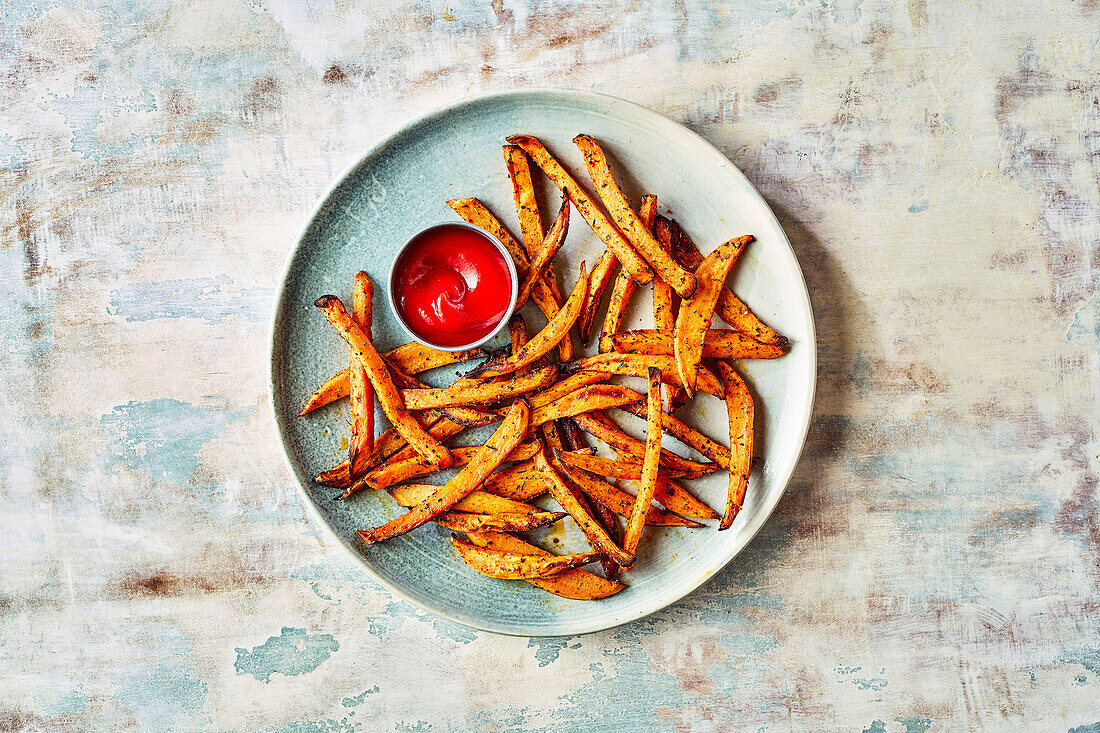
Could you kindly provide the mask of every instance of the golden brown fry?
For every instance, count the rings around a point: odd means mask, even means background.
[[[619,331],[626,310],[632,297],[636,290],[637,282],[631,277],[627,271],[623,270],[618,273],[609,301],[600,338],[599,351],[604,352],[612,350],[611,336]],[[656,213],[656,196],[651,194],[644,197],[641,209],[642,226],[651,226]],[[653,282],[658,282],[661,278],[655,278]]]
[[[523,245],[528,261],[532,261],[541,247],[544,239],[544,231],[536,198],[530,169],[526,155],[518,146],[508,144],[503,146],[504,158],[513,190],[513,195],[519,220]]]
[[[596,552],[558,556],[521,555],[484,549],[460,539],[457,535],[452,535],[452,543],[463,560],[476,571],[493,578],[523,580],[554,577],[566,571],[598,560],[602,553]]]
[[[479,489],[473,492],[454,505],[453,510],[477,514],[532,514],[542,511],[538,507],[522,502],[495,495]],[[439,489],[439,485],[425,484],[404,484],[388,488],[387,491],[400,506],[411,507],[425,500]]]
[[[612,375],[608,373],[588,371],[580,371],[532,395],[528,398],[533,410],[544,407],[581,388],[589,385],[609,380]]]
[[[606,443],[621,453],[625,453],[640,461],[644,459],[645,444],[624,432],[608,418],[601,413],[592,412],[574,416],[579,426],[586,432]],[[674,471],[679,471],[684,478],[697,478],[715,472],[719,467],[715,463],[703,464],[683,458],[662,448],[661,457],[661,464]]]
[[[702,356],[706,358],[725,359],[776,359],[785,353],[783,347],[773,344],[762,343],[740,332],[723,329],[708,329],[704,337]],[[674,348],[672,330],[664,331],[642,329],[615,334],[612,338],[614,352],[627,353],[661,355],[672,355]]]
[[[530,266],[526,254],[512,235],[494,215],[476,198],[449,200],[448,205],[469,223],[484,229],[500,241],[510,253],[516,263],[517,274],[520,279],[525,277]],[[548,319],[552,318],[560,309],[560,297],[555,297],[556,285],[553,291],[545,278],[535,285],[532,292],[532,298]]]
[[[436,515],[433,522],[452,530],[466,533],[487,530],[507,532],[527,531],[547,526],[569,515],[563,512],[479,514],[448,511]]]
[[[606,478],[633,480],[639,480],[641,473],[641,460],[629,455],[615,460],[595,455],[588,451],[570,451],[563,452],[562,458],[567,464]],[[665,478],[678,478],[682,476],[681,472],[662,467],[658,476]]]
[[[481,426],[495,421],[501,417],[494,411],[461,406],[438,407],[439,413],[456,423],[470,427]],[[414,378],[395,369],[391,369],[390,373],[395,385],[404,390],[418,390],[431,389],[425,384]],[[459,380],[450,386],[455,390],[479,383],[472,380]]]
[[[636,500],[636,496],[606,482],[603,478],[574,466],[563,460],[559,464],[567,477],[595,502],[607,508],[619,516],[629,518]],[[654,526],[682,526],[692,528],[699,528],[705,526],[700,523],[654,506],[651,506],[646,518],[646,524]]]
[[[646,516],[655,493],[657,483],[662,439],[661,418],[661,373],[659,369],[651,367],[648,372],[647,426],[644,459],[639,488],[623,540],[624,548],[633,555],[636,555]]]
[[[405,374],[412,375],[440,367],[486,357],[487,353],[482,349],[476,348],[458,352],[447,352],[431,348],[416,342],[412,342],[383,353],[383,359],[391,369],[397,369]],[[302,416],[318,408],[349,395],[350,391],[349,369],[345,369],[331,377],[316,390],[307,401],[299,416]]]
[[[517,310],[526,303],[537,283],[545,280],[553,258],[564,243],[568,232],[570,209],[568,199],[563,198],[562,204],[551,230],[544,240],[539,250],[533,257],[527,274],[519,290],[516,306]]]
[[[684,298],[692,297],[695,286],[695,277],[673,260],[669,253],[664,250],[652,235],[652,221],[646,224],[632,208],[612,175],[606,156],[599,142],[589,135],[582,134],[575,137],[573,141],[581,151],[597,193],[614,222],[627,238],[634,249],[646,259],[656,273],[657,277],[665,281]]]
[[[702,519],[714,519],[721,516],[679,484],[669,478],[677,473],[662,467],[659,471],[654,498],[671,511],[684,516]],[[612,460],[580,452],[570,451],[562,453],[561,458],[567,467],[575,468],[600,477],[636,481],[641,479],[642,464],[635,460]],[[626,508],[629,515],[629,503]]]
[[[731,455],[729,450],[724,446],[693,428],[677,418],[662,412],[661,418],[663,431],[673,436],[686,445],[694,449],[727,470],[731,468]],[[620,409],[640,417],[647,418],[647,412],[638,405],[629,405],[623,405]]]
[[[576,181],[546,149],[538,139],[529,135],[515,135],[507,138],[508,142],[522,147],[527,154],[543,171],[552,182],[567,195],[587,222],[615,256],[639,283],[646,283],[653,279],[653,272],[643,258],[638,254],[606,215]]]
[[[720,531],[729,528],[743,505],[753,458],[753,438],[754,404],[747,387],[732,365],[724,361],[718,361],[718,370],[726,385],[726,398],[729,421],[731,452],[732,456],[729,474],[729,486],[726,510],[719,527]]]
[[[349,344],[365,368],[385,414],[402,435],[418,452],[441,468],[451,466],[452,458],[448,450],[436,440],[431,438],[405,407],[400,394],[394,384],[381,356],[367,337],[346,311],[338,298],[328,295],[319,297],[315,304]]]
[[[585,370],[607,372],[623,376],[645,378],[648,366],[655,366],[662,370],[662,377],[666,383],[681,384],[673,357],[644,354],[632,354],[608,352],[576,360],[563,367],[570,371]],[[698,387],[700,391],[720,398],[724,398],[724,388],[716,376],[704,366],[698,368]]]
[[[670,286],[658,277],[654,279],[652,294],[654,328],[657,333],[667,334],[667,341],[671,349],[672,337],[675,323],[674,292]],[[657,216],[654,226],[655,237],[663,250],[671,256],[672,252],[670,222],[665,217]],[[670,413],[686,401],[687,395],[680,387],[673,385],[665,385],[665,393]],[[619,333],[612,337],[614,351],[618,349]],[[647,353],[661,353],[655,351]]]
[[[456,199],[447,201],[447,205],[469,223],[486,231],[499,240],[512,257],[518,277],[525,277],[529,263],[527,255],[519,243],[500,221],[479,199],[472,198]]]
[[[527,579],[527,582],[541,589],[565,598],[580,600],[599,600],[613,595],[626,587],[623,583],[602,578],[580,568],[567,571],[551,578]],[[486,531],[470,533],[466,537],[471,544],[490,549],[515,554],[548,557],[551,553],[507,534]]]
[[[491,359],[477,369],[471,372],[469,376],[484,379],[513,372],[543,357],[568,335],[569,330],[575,322],[583,305],[588,282],[583,261],[576,284],[571,294],[560,310],[549,320],[543,330],[530,339],[519,352],[504,358]]]
[[[391,428],[376,439],[374,450],[366,465],[364,473],[401,452],[411,449],[395,428]],[[316,483],[336,488],[347,489],[359,476],[350,477],[347,460],[340,464],[317,475],[314,479]],[[416,417],[430,434],[439,439],[439,435],[432,430],[443,418],[440,412],[433,410],[420,412]]]
[[[774,345],[785,351],[789,343],[788,339],[766,325],[727,287],[721,290],[715,310],[716,314],[731,327],[763,343]],[[672,222],[672,238],[674,257],[687,269],[695,271],[704,259],[701,253],[678,224]]]
[[[717,299],[724,285],[725,280],[746,244],[752,240],[751,235],[732,239],[719,246],[704,259],[697,269],[697,291],[693,298],[682,303],[681,308],[677,316],[674,334],[674,356],[682,384],[690,397],[694,393],[702,355],[704,338],[712,317]]]
[[[535,465],[555,500],[572,516],[592,546],[613,559],[620,565],[629,566],[633,561],[633,556],[619,548],[606,531],[579,502],[556,471],[547,461],[544,445],[534,456]]]
[[[360,475],[364,472],[374,449],[374,393],[365,370],[352,354],[349,370],[351,425],[351,433],[349,443],[349,470],[351,476]],[[352,300],[352,316],[368,337],[371,333],[373,312],[372,305],[374,286],[366,272],[360,271],[355,275]]]
[[[583,504],[592,514],[615,543],[620,544],[621,535],[614,512],[599,502],[593,502],[574,485],[570,487],[575,497],[584,500]],[[565,448],[571,451],[587,449],[587,446],[582,433],[571,418],[565,417],[557,422]],[[606,557],[600,561],[606,578],[615,580],[621,568],[612,558]],[[559,451],[555,449],[549,459],[553,466],[561,475],[565,476],[565,468],[560,465]]]
[[[505,469],[499,470],[488,477],[481,487],[482,491],[515,501],[525,502],[537,497],[544,493],[548,490],[532,461],[527,460]]]
[[[552,384],[557,377],[557,366],[548,362],[527,373],[505,382],[480,382],[473,380],[463,380],[449,387],[439,388],[419,388],[402,390],[402,395],[407,406],[411,409],[418,410],[436,407],[441,408],[466,405],[483,405],[499,400],[513,398]]]
[[[605,249],[595,265],[589,278],[589,286],[588,293],[581,315],[578,320],[578,328],[582,343],[586,344],[590,341],[595,318],[601,302],[603,294],[612,279],[617,261],[611,251]]]
[[[357,532],[363,541],[370,544],[405,533],[429,521],[441,512],[445,511],[472,492],[509,457],[527,432],[530,411],[527,403],[520,399],[510,407],[506,418],[484,445],[479,447],[470,461],[461,471],[430,497],[412,508],[405,514],[375,529]]]
[[[303,416],[322,406],[329,404],[350,394],[350,386],[349,373],[346,369],[329,378],[309,397],[298,416]]]
[[[418,455],[389,462],[374,469],[356,481],[339,497],[345,499],[363,488],[384,489],[394,484],[436,472],[440,469],[422,456]],[[475,446],[455,447],[452,452],[454,459],[453,468],[467,465],[484,446]],[[532,441],[518,444],[506,461],[520,461],[530,459],[537,449],[537,444]]]
[[[634,391],[619,385],[605,384],[597,384],[582,388],[548,405],[532,411],[531,425],[542,425],[547,422],[595,410],[608,409],[638,402],[642,399],[641,395]]]

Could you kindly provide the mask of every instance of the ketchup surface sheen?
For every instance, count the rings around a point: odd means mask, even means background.
[[[482,235],[460,226],[442,226],[431,229],[416,237],[399,257],[394,272],[394,300],[401,316],[410,329],[425,340],[441,346],[456,347],[476,342],[494,331],[501,322],[509,306],[513,284],[511,274],[500,250]]]

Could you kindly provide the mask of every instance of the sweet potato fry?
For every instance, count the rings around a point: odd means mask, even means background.
[[[611,336],[619,331],[627,307],[636,290],[637,283],[626,270],[621,270],[616,277],[605,315],[600,339],[599,350],[603,353],[611,350]],[[642,212],[643,226],[647,221],[651,224],[656,212],[656,195],[646,195],[641,208]]]
[[[583,387],[609,380],[612,375],[608,373],[589,371],[580,371],[531,395],[528,400],[534,410],[546,406]]]
[[[507,460],[527,432],[530,411],[526,402],[520,399],[511,406],[505,419],[484,445],[479,447],[466,466],[444,486],[430,497],[412,508],[405,514],[375,529],[357,532],[363,541],[370,544],[405,533],[429,521],[441,512],[445,511],[472,492],[498,467]]]
[[[715,310],[716,314],[731,327],[763,343],[775,345],[785,351],[789,343],[788,339],[766,325],[727,287],[721,290]],[[679,225],[673,221],[672,225],[674,257],[687,269],[695,271],[704,259],[701,253]]]
[[[686,445],[694,449],[727,470],[731,469],[731,455],[729,449],[673,416],[662,412],[661,418],[663,431],[673,436]],[[647,418],[648,413],[637,404],[624,404],[620,409],[640,417]]]
[[[471,407],[457,405],[430,409],[437,409],[439,413],[452,421],[468,427],[475,427],[491,423],[501,418],[493,410],[479,409]],[[391,368],[390,373],[395,385],[402,390],[422,390],[433,389],[415,378]],[[459,380],[449,387],[455,390],[479,383],[470,380]]]
[[[411,457],[389,462],[374,469],[348,487],[339,498],[345,499],[362,489],[369,488],[378,490],[387,488],[397,483],[434,473],[440,469],[429,460],[418,454]],[[452,452],[454,460],[452,467],[467,466],[484,446],[475,446],[455,447]],[[530,459],[538,448],[535,442],[524,442],[515,447],[506,461],[520,461]]]
[[[523,555],[507,553],[481,548],[467,542],[454,535],[452,539],[452,543],[461,557],[468,565],[481,574],[500,579],[516,579],[521,580],[554,577],[566,571],[598,560],[601,553],[595,552],[558,556]]]
[[[588,497],[574,484],[571,488],[578,499],[584,498],[586,507],[616,544],[620,544],[620,532],[614,512],[602,504],[590,501]],[[580,430],[571,418],[566,417],[558,421],[559,430],[565,448],[571,451],[581,450],[587,447]],[[621,567],[612,559],[608,557],[604,557],[601,562],[605,577],[611,580],[616,579]],[[565,478],[565,470],[557,456],[562,451],[554,450],[548,460],[552,460],[552,466]]]
[[[600,413],[585,413],[574,417],[581,429],[608,444],[617,451],[627,454],[640,461],[644,459],[645,444],[624,432]],[[661,464],[674,471],[679,471],[684,478],[697,478],[715,472],[719,467],[715,463],[703,464],[683,458],[662,448],[661,457]]]
[[[589,451],[575,451],[571,450],[563,453],[562,458],[569,465],[606,478],[633,480],[641,479],[641,459],[636,459],[632,454],[616,460],[594,455]],[[683,476],[682,472],[676,471],[662,466],[659,473],[660,478],[679,478]]]
[[[604,529],[579,502],[559,475],[549,463],[545,454],[545,445],[534,456],[535,466],[544,480],[552,496],[574,519],[592,546],[613,559],[621,566],[630,566],[633,561],[633,556],[619,548]]]
[[[557,366],[547,362],[527,373],[505,382],[479,382],[472,380],[463,380],[449,387],[439,388],[422,388],[402,390],[402,396],[409,409],[418,410],[436,407],[445,408],[452,406],[475,405],[484,405],[499,400],[513,398],[541,388],[553,383],[557,375]]]
[[[502,244],[512,257],[517,273],[521,278],[526,276],[529,264],[527,254],[517,240],[479,199],[472,198],[456,199],[447,201],[447,205],[466,221],[471,224],[485,230],[497,239]]]
[[[542,425],[550,421],[587,412],[618,407],[637,402],[642,399],[641,395],[634,391],[619,385],[605,384],[597,384],[582,388],[546,406],[533,410],[531,420],[531,425]]]
[[[648,366],[655,366],[662,370],[662,379],[671,384],[682,385],[673,357],[644,354],[630,354],[612,352],[603,353],[573,361],[563,367],[569,372],[585,370],[605,372],[625,376],[645,378]],[[724,398],[724,388],[716,376],[704,366],[699,366],[697,380],[699,390],[720,398]]]
[[[608,483],[602,478],[589,472],[570,465],[563,460],[560,464],[567,477],[595,502],[607,508],[619,516],[629,518],[636,500],[636,496]],[[692,528],[699,528],[705,526],[700,523],[654,506],[651,506],[646,518],[646,524],[654,526],[682,526]]]
[[[479,489],[474,491],[452,507],[453,510],[477,514],[533,514],[542,511],[538,507],[522,502],[495,495]],[[441,487],[430,484],[403,484],[388,488],[387,491],[400,506],[411,507],[427,499]]]
[[[349,467],[350,475],[359,475],[363,473],[374,448],[374,393],[365,370],[353,354],[349,366],[351,433],[349,441]],[[372,323],[372,305],[374,286],[366,272],[360,271],[355,275],[352,300],[352,317],[369,337],[371,333]]]
[[[584,262],[580,266],[580,273],[573,291],[558,313],[549,319],[545,328],[529,340],[520,351],[505,358],[495,358],[488,361],[479,368],[471,372],[469,376],[484,379],[513,372],[531,363],[545,355],[552,349],[566,336],[578,317],[583,304],[588,282]]]
[[[747,387],[732,365],[724,361],[717,362],[719,372],[726,385],[726,398],[729,421],[731,453],[732,457],[729,472],[729,487],[726,510],[719,527],[720,531],[729,528],[743,505],[753,458],[753,438],[754,404]]]
[[[463,533],[487,530],[508,532],[527,531],[547,526],[569,515],[563,512],[511,513],[489,514],[479,514],[448,511],[436,515],[433,521],[446,528]]]
[[[611,173],[605,154],[599,142],[589,135],[582,134],[575,137],[573,141],[581,151],[597,193],[616,225],[627,238],[634,249],[646,259],[656,273],[657,278],[664,280],[683,297],[690,298],[695,290],[695,276],[683,268],[662,248],[652,235],[652,220],[647,226],[631,207]]]
[[[646,283],[653,279],[653,271],[642,257],[638,254],[606,215],[576,181],[546,149],[538,139],[529,135],[515,135],[507,138],[508,142],[520,146],[556,186],[565,193],[584,218],[608,248],[639,283]]]
[[[752,240],[751,235],[732,239],[719,246],[704,259],[697,269],[697,290],[693,299],[683,302],[677,316],[674,334],[674,356],[682,384],[690,397],[694,392],[700,365],[705,335],[711,320],[718,297],[724,286],[725,280],[746,244]]]
[[[469,223],[484,229],[501,242],[512,256],[516,264],[518,278],[525,278],[529,268],[529,263],[526,253],[512,235],[494,215],[477,198],[467,198],[448,201],[450,207]],[[531,297],[548,319],[552,318],[560,308],[560,299],[556,298],[547,281],[543,279],[533,287]]]
[[[624,547],[631,555],[636,555],[647,513],[654,496],[657,483],[662,439],[661,418],[661,374],[659,369],[651,367],[648,373],[647,426],[644,459],[639,488],[623,540]]]
[[[347,489],[356,480],[370,470],[389,460],[401,460],[419,455],[400,435],[394,427],[381,434],[376,442],[375,450],[365,464],[363,472],[352,476],[349,472],[349,463],[345,461],[333,468],[319,474],[315,479],[316,483],[336,488]],[[444,418],[436,411],[423,411],[418,418],[431,436],[442,442],[460,432],[464,427]]]
[[[609,597],[622,590],[626,587],[623,583],[602,578],[579,568],[570,570],[550,578],[528,579],[527,582],[546,591],[562,597],[577,600],[597,600]],[[510,535],[495,532],[485,531],[470,533],[466,537],[471,544],[490,549],[520,555],[534,555],[545,557],[552,556],[549,552]]]
[[[503,150],[506,166],[512,186],[514,200],[520,225],[523,248],[529,262],[534,259],[542,245],[544,238],[544,231],[535,193],[530,169],[526,155],[517,145],[505,144]]]
[[[723,329],[708,329],[704,337],[702,358],[729,359],[776,359],[784,354],[784,348],[778,345],[762,343],[740,332]],[[614,351],[621,353],[629,353],[659,355],[672,355],[674,350],[673,330],[663,331],[643,329],[615,334],[612,338]]]
[[[675,473],[663,467],[659,471],[655,499],[671,511],[684,516],[700,519],[714,519],[721,516],[682,486],[674,482],[669,476]],[[562,453],[561,458],[567,467],[575,468],[600,477],[636,481],[641,479],[642,466],[640,462],[623,460],[612,460],[580,452],[571,451]]]
[[[346,311],[338,298],[328,295],[319,298],[315,303],[347,342],[365,368],[385,414],[402,435],[418,452],[441,468],[451,466],[452,458],[449,452],[441,443],[430,437],[405,407],[400,394],[394,384],[381,356],[367,337]]]
[[[308,399],[298,415],[300,417],[305,415],[320,407],[348,396],[350,392],[349,370],[345,369],[329,378],[323,383],[318,388]]]
[[[440,367],[486,357],[487,353],[482,349],[478,348],[457,352],[447,352],[424,346],[415,341],[382,353],[383,358],[389,367],[394,368],[406,374],[412,375]],[[307,401],[299,415],[302,416],[316,409],[349,395],[350,389],[349,370],[345,369],[331,377],[316,390]]]
[[[526,460],[508,468],[499,470],[488,477],[481,487],[482,491],[514,501],[525,502],[537,497],[549,490],[532,461]]]
[[[519,290],[516,307],[517,310],[526,303],[537,283],[546,279],[546,275],[554,256],[564,243],[568,232],[570,206],[567,198],[563,198],[561,208],[549,233],[543,241],[541,246],[533,257],[529,269]]]
[[[653,283],[652,297],[654,328],[656,332],[664,336],[670,348],[670,355],[675,322],[675,303],[674,290],[658,276]],[[672,251],[670,223],[667,218],[657,216],[654,225],[654,235],[663,250],[671,256]],[[671,412],[686,402],[687,395],[681,388],[674,385],[665,385],[666,399]],[[612,337],[613,349],[617,350],[619,333]]]
[[[605,249],[596,263],[589,278],[588,294],[581,315],[578,320],[578,329],[582,343],[587,344],[591,340],[592,328],[595,322],[595,317],[602,301],[603,294],[612,279],[617,261],[609,249]]]

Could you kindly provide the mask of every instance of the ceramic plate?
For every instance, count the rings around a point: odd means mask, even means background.
[[[520,635],[572,635],[596,631],[638,619],[680,599],[718,572],[750,542],[776,506],[798,460],[810,417],[815,380],[815,343],[811,308],[803,277],[788,241],[772,212],[745,177],[714,147],[684,127],[638,105],[594,93],[552,90],[515,92],[472,99],[422,117],[377,145],[332,188],[311,218],[287,264],[272,324],[271,387],[274,412],[286,458],[308,505],[372,578],[406,600],[447,619],[483,630]],[[518,235],[518,225],[501,150],[506,135],[533,133],[585,184],[583,160],[570,140],[581,131],[603,142],[615,173],[632,201],[651,191],[659,196],[659,212],[673,214],[705,253],[732,236],[749,233],[756,236],[732,274],[732,286],[757,315],[792,340],[791,353],[776,361],[744,361],[740,366],[757,400],[757,457],[744,508],[728,531],[667,529],[646,531],[635,569],[623,577],[630,587],[605,601],[584,602],[561,599],[520,581],[500,581],[481,576],[458,560],[444,529],[431,525],[369,548],[357,540],[355,530],[381,524],[400,512],[386,492],[365,491],[339,502],[336,490],[316,485],[311,477],[346,457],[347,400],[298,419],[296,412],[320,382],[346,366],[349,350],[312,303],[329,292],[349,301],[353,273],[363,268],[383,287],[394,248],[427,225],[459,219],[445,204],[448,199],[473,196],[482,200]],[[565,293],[572,289],[581,260],[593,264],[604,247],[575,211],[569,236],[556,266]],[[680,415],[724,443],[729,438],[724,403],[703,394]],[[379,292],[374,309],[374,338],[382,351],[407,341]],[[586,547],[571,519],[547,536],[533,536],[544,546],[559,552]],[[690,484],[700,497],[721,512],[728,478],[722,472]],[[647,287],[635,299],[626,327],[651,328],[651,301]],[[547,228],[556,208],[557,192],[543,178],[541,196]],[[616,412],[616,420],[636,436],[644,433],[643,422]],[[545,323],[536,311],[524,310],[532,332]],[[666,447],[692,458],[701,458],[668,437]],[[454,379],[454,367],[428,380]],[[378,430],[389,427],[379,412]]]

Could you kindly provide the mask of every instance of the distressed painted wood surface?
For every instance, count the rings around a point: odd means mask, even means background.
[[[207,2],[88,3],[17,2],[0,4],[0,334],[0,418],[5,430],[0,452],[0,730],[189,729],[298,731],[557,730],[1100,730],[1100,520],[1097,495],[1100,320],[1100,9],[1095,2],[981,4],[756,1],[721,10],[705,4],[406,3]],[[517,639],[478,633],[421,614],[366,579],[307,516],[278,454],[266,403],[267,323],[277,274],[305,215],[328,184],[374,140],[429,109],[473,93],[534,85],[592,88],[635,100],[686,124],[718,145],[762,190],[786,226],[811,286],[820,341],[819,397],[805,455],[778,513],[734,566],[673,608],[619,630],[572,639]]]

